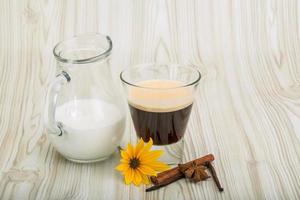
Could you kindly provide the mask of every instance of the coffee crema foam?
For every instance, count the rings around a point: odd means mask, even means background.
[[[130,105],[138,109],[151,112],[171,112],[179,110],[185,108],[193,103],[193,87],[180,87],[185,85],[185,83],[180,81],[170,80],[149,80],[145,81],[141,81],[134,84],[141,87],[130,87],[128,93],[128,100]]]

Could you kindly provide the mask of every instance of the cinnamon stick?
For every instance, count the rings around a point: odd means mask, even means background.
[[[176,167],[158,174],[156,177],[152,176],[153,177],[150,177],[151,182],[155,185],[151,187],[146,189],[146,193],[147,192],[158,189],[161,187],[165,186],[180,179],[185,177],[183,173],[180,172],[179,167]]]
[[[155,177],[155,176],[150,177],[151,180],[154,185],[154,186],[147,189],[146,188],[146,192],[154,190],[169,184],[178,180],[184,177],[184,174],[180,171],[178,166],[176,167],[171,169],[160,173]],[[181,167],[188,168],[192,166],[193,164],[193,163],[197,165],[205,165],[205,164],[214,160],[214,156],[211,154],[209,154],[205,156],[186,163],[185,164],[181,164]]]
[[[164,183],[173,182],[179,179],[184,177],[184,175],[179,169],[179,167],[175,167],[175,168],[170,169],[166,171],[160,173],[155,177],[156,176],[151,176],[150,178],[152,183],[155,185],[156,185],[160,184],[164,182]]]
[[[215,169],[211,163],[209,162],[207,162],[206,165],[210,172],[214,181],[220,192],[224,191],[223,187],[221,185],[216,173]]]

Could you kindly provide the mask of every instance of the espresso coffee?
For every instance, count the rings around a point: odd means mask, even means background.
[[[130,110],[137,136],[142,138],[145,142],[149,141],[150,137],[153,139],[153,145],[166,145],[175,143],[181,139],[184,135],[192,108],[193,97],[192,92],[192,88],[186,87],[181,87],[185,84],[179,81],[167,80],[150,80],[136,83],[139,87],[132,88],[129,92],[129,104]]]

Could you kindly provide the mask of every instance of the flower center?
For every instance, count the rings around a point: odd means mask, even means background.
[[[131,159],[130,158],[130,163],[129,164],[131,168],[135,169],[140,165],[140,161],[136,158],[135,157]]]

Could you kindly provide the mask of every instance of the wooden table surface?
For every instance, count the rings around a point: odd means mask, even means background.
[[[80,0],[76,1],[0,0],[0,7],[0,174],[0,199],[248,199],[300,199],[300,18],[300,5],[298,0],[189,0],[185,1],[161,0],[114,0],[110,1]],[[111,63],[113,73],[116,78],[121,70],[131,65],[147,62],[168,62],[198,65],[203,75],[185,138],[186,145],[184,157],[186,161],[212,152],[216,158],[215,165],[225,191],[219,194],[212,180],[195,184],[182,180],[162,189],[149,193],[145,193],[145,187],[126,186],[123,182],[120,174],[114,170],[119,160],[117,153],[107,161],[91,164],[76,164],[68,161],[58,154],[48,140],[43,123],[43,112],[47,87],[55,75],[56,62],[52,54],[53,47],[57,42],[74,35],[88,32],[98,32],[110,35],[114,43],[114,48]],[[130,120],[122,144],[137,141]]]

